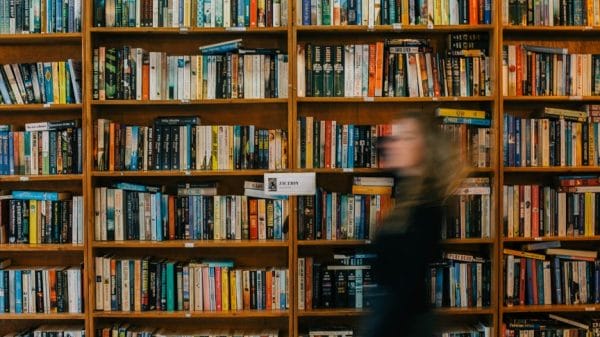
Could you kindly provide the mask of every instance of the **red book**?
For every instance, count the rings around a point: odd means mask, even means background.
[[[516,95],[519,96],[523,95],[522,80],[523,80],[522,67],[523,69],[522,62],[522,46],[518,44],[515,48],[516,54]]]
[[[313,284],[312,286],[313,272],[312,273],[313,265],[313,258],[311,257],[306,257],[305,260],[305,309],[307,310],[312,309],[312,299],[313,295],[312,292]]]
[[[170,240],[174,240],[175,238],[175,216],[176,212],[175,201],[175,196],[171,195],[168,200],[169,216],[169,220],[168,218],[169,223],[168,225],[169,231],[168,235]]]
[[[469,24],[473,25],[477,25],[479,22],[479,17],[478,19],[479,11],[479,0],[470,0],[469,3]]]
[[[527,262],[531,271],[530,275],[527,275],[527,280],[530,285],[531,285],[533,302],[532,304],[536,305],[539,304],[538,302],[537,271],[536,261],[533,259],[527,259]]]
[[[57,283],[56,276],[56,270],[54,269],[50,269],[48,275],[49,282],[50,298],[50,312],[55,313],[57,312],[57,294],[56,287]]]
[[[222,288],[221,271],[221,267],[217,266],[214,269],[215,294],[215,297],[216,311],[222,311]]]
[[[325,145],[324,149],[325,153],[324,152],[325,160],[325,168],[331,168],[331,140],[332,126],[332,122],[333,121],[329,120],[325,122]]]
[[[256,199],[249,199],[249,234],[250,240],[257,240],[258,238],[258,200]]]
[[[532,237],[540,237],[540,227],[539,204],[540,200],[539,191],[539,185],[531,185],[532,203],[532,212],[531,217],[532,233]]]
[[[525,302],[526,280],[526,264],[528,259],[522,257],[520,263],[520,270],[519,291],[519,304],[524,306]]]
[[[114,171],[115,169],[115,124],[116,123],[112,122],[109,125],[109,169],[110,171]]]
[[[375,44],[369,44],[368,73],[368,97],[375,97],[376,83],[376,51],[377,49]]]
[[[250,0],[250,27],[257,27],[258,13],[258,11],[257,0]]]
[[[524,218],[525,213],[524,194],[524,185],[519,185],[519,236],[523,236],[524,235],[525,217]]]

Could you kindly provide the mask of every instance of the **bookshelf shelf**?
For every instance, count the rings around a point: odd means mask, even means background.
[[[243,311],[203,312],[167,312],[161,311],[139,312],[94,312],[93,316],[97,318],[135,318],[158,319],[189,318],[217,318],[226,319],[249,318],[284,318],[289,316],[289,311],[285,310],[277,311],[268,311],[247,310]]]
[[[600,241],[600,236],[575,236],[577,237],[570,236],[566,237],[562,236],[551,236],[549,237],[522,238],[521,237],[503,238],[503,242],[508,243],[515,243],[522,242],[526,243],[533,242],[559,241],[568,241],[572,242],[585,241]]]
[[[570,167],[564,166],[566,167],[505,167],[504,170],[505,173],[558,173],[581,172],[588,172],[592,173],[599,172],[600,168],[596,166],[590,166]]]
[[[179,100],[108,100],[102,101],[96,100],[92,101],[92,106],[159,106],[161,105],[176,106],[185,105],[183,106],[204,105],[233,104],[287,104],[289,99],[283,98],[266,98],[264,99],[216,99],[194,100],[185,101]]]
[[[59,43],[80,42],[82,38],[82,33],[39,33],[35,34],[0,34],[0,42],[4,43],[25,44],[55,44]]]
[[[79,181],[83,179],[83,175],[79,174],[66,174],[62,175],[34,175],[36,176],[28,175],[8,175],[4,176],[0,175],[0,182],[51,182],[58,181],[56,182],[65,181]]]
[[[435,25],[431,28],[424,25],[401,25],[397,26],[393,25],[377,25],[372,27],[361,25],[346,25],[344,26],[298,26],[296,29],[298,33],[342,33],[364,33],[366,32],[375,34],[382,33],[421,33],[442,34],[456,32],[485,32],[492,31],[494,27],[493,25]]]
[[[80,244],[0,244],[0,252],[42,252],[53,251],[76,252],[84,252],[84,245]]]
[[[185,27],[178,28],[168,27],[92,27],[89,32],[100,34],[158,34],[181,35],[214,34],[285,34],[289,30],[285,27],[242,27],[220,28]]]
[[[588,26],[522,26],[506,25],[502,27],[502,31],[509,33],[526,33],[531,32],[543,34],[552,35],[558,33],[564,33],[575,34],[579,33],[590,34],[595,34],[600,32],[600,27]]]
[[[5,111],[9,112],[18,111],[49,111],[70,110],[74,111],[83,109],[81,104],[9,104],[0,104],[0,113]]]
[[[60,313],[42,314],[44,313],[36,314],[14,314],[2,313],[0,316],[0,321],[7,320],[5,321],[12,320],[85,320],[85,314]]]
[[[166,171],[155,170],[147,171],[93,171],[91,176],[98,177],[175,177],[198,176],[253,176],[262,175],[268,172],[286,172],[284,171],[274,171],[255,169],[251,169],[249,170],[206,170],[172,171],[174,170]]]
[[[600,102],[600,96],[506,96],[502,98],[506,102],[538,102],[542,103],[547,102]]]
[[[289,245],[287,241],[261,240],[249,241],[227,240],[174,240],[170,241],[106,241],[94,241],[92,245],[95,248],[130,248],[137,249],[160,248],[287,248]]]
[[[363,309],[354,309],[349,308],[345,309],[322,309],[302,310],[298,310],[296,314],[299,317],[350,317],[363,316],[367,315],[370,311]]]
[[[483,96],[461,97],[451,96],[453,97],[297,97],[297,103],[415,103],[438,102],[490,102],[494,101],[494,98],[489,96]]]
[[[441,240],[441,243],[447,245],[463,245],[468,244],[466,245],[488,244],[492,244],[496,241],[495,240],[491,238],[467,238],[463,239],[447,239]]]
[[[436,314],[445,315],[491,315],[496,311],[491,308],[437,308],[433,310]]]
[[[371,244],[371,240],[343,240],[298,240],[297,243],[298,246],[365,246]]]
[[[542,312],[593,312],[600,311],[600,305],[594,304],[581,304],[579,305],[529,305],[506,307],[508,306],[503,307],[502,310],[505,313],[519,313]]]

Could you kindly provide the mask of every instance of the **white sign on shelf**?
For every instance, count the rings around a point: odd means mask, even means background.
[[[266,195],[314,195],[316,192],[316,176],[315,172],[310,172],[306,173],[264,173],[264,191]]]

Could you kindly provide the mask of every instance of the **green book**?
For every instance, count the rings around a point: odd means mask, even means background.
[[[326,26],[327,25],[331,25],[331,0],[322,0],[322,25]]]
[[[333,70],[334,52],[334,46],[324,46],[323,73],[323,96],[328,97],[332,97],[334,93],[334,74]]]
[[[117,65],[116,50],[115,48],[107,48],[105,56],[105,81],[106,99],[116,99],[117,93],[117,76],[116,69]]]
[[[214,1],[215,8],[212,9],[215,11],[215,27],[223,27],[223,1],[221,0],[216,0],[218,1]]]
[[[344,45],[336,45],[334,51],[335,55],[334,56],[334,62],[333,69],[334,73],[333,77],[334,97],[344,97],[345,91],[345,85],[344,62],[345,57],[344,52]],[[348,71],[353,71],[352,69]]]
[[[176,278],[175,271],[175,262],[169,261],[166,264],[166,289],[167,311],[175,311],[175,276]]]
[[[323,93],[323,55],[321,46],[315,45],[312,51],[312,91],[314,97],[320,97],[324,96]]]

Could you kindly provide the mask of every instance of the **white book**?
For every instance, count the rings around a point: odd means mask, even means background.
[[[366,0],[362,2],[368,2],[368,10],[362,13],[367,13],[368,19],[367,25],[370,27],[374,27],[376,18],[376,12],[375,6],[376,0]]]
[[[354,45],[344,45],[345,50],[344,57],[344,70],[345,84],[344,97],[354,97],[354,66],[355,50]]]
[[[125,240],[124,229],[124,216],[123,207],[124,195],[123,190],[119,189],[115,189],[114,195],[114,199],[115,205],[114,204],[115,220],[115,240]]]
[[[121,281],[121,299],[122,303],[121,307],[121,311],[125,312],[129,312],[131,303],[130,284],[130,269],[129,260],[121,260],[121,276],[122,274]]]
[[[298,309],[301,310],[305,310],[305,258],[301,257],[299,258],[298,259],[298,295],[297,293],[298,299]]]
[[[287,27],[288,25],[288,8],[289,4],[288,0],[279,0],[281,1],[280,8],[280,17],[281,15],[280,22],[280,26],[283,27]]]
[[[231,27],[231,0],[223,0],[223,26],[226,27]]]
[[[107,240],[107,213],[106,215],[107,207],[107,188],[105,187],[101,187],[100,190],[100,224],[99,222],[101,237],[100,235],[100,240],[105,241]]]
[[[273,27],[280,27],[281,25],[281,11],[282,7],[281,4],[281,0],[273,0],[272,10],[273,14]],[[287,6],[282,8],[284,8],[284,10],[287,10]]]
[[[297,93],[298,97],[305,97],[306,86],[305,70],[306,72],[305,65],[305,45],[299,44],[297,46]]]
[[[482,270],[483,268],[481,263],[476,263],[476,268],[477,289],[476,306],[478,307],[482,307],[483,305],[483,299],[482,297],[483,293],[482,288],[483,290],[483,272]]]
[[[197,63],[198,56],[193,54],[190,58],[190,74],[189,78],[190,82],[190,88],[189,99],[194,100],[195,100],[199,99],[198,94],[198,79],[197,81],[198,75],[198,61]]]
[[[152,0],[152,27],[159,27],[159,25],[158,18],[159,20],[158,13],[159,1],[157,0]]]

